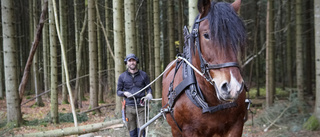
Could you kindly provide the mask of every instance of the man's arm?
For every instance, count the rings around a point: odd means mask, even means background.
[[[121,75],[120,75],[118,79],[117,88],[117,95],[123,97],[124,95],[124,90],[123,92],[124,85]]]
[[[153,99],[152,92],[152,90],[150,86],[145,90],[147,91],[147,95],[144,97],[148,100],[149,100]],[[147,86],[150,82],[149,79],[149,78],[146,74],[146,79],[145,82]]]
[[[146,85],[150,84],[150,81],[148,75],[146,75],[145,83]],[[150,85],[148,88],[146,88],[147,93],[150,94],[148,93],[152,94],[152,90]]]

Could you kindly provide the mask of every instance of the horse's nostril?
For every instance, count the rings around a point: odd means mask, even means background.
[[[228,83],[226,82],[222,84],[221,89],[223,91],[229,93]]]

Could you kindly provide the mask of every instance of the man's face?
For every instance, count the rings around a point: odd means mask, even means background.
[[[135,70],[136,68],[137,63],[135,59],[132,58],[128,60],[127,63],[128,68],[132,70]]]

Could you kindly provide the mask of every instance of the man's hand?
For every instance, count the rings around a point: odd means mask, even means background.
[[[124,94],[127,98],[132,96],[132,93],[126,91],[125,93],[124,91]]]
[[[153,97],[151,93],[148,93],[145,97],[145,99],[149,100],[153,99]]]

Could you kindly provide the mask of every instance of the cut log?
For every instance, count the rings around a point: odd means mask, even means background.
[[[53,130],[41,132],[27,134],[17,135],[17,137],[27,137],[44,136],[66,136],[78,134],[84,134],[99,131],[99,129],[103,128],[117,124],[121,123],[122,121],[122,119],[119,119],[115,120],[106,122],[91,124],[92,125],[87,125],[75,127],[71,127],[60,129]]]

